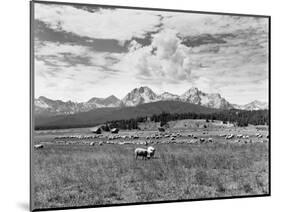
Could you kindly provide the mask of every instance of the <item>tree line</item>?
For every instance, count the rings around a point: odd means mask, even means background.
[[[268,125],[269,121],[269,111],[267,110],[248,111],[232,109],[230,110],[226,110],[208,114],[204,113],[195,113],[191,112],[187,113],[173,113],[163,112],[159,114],[155,114],[151,116],[147,116],[128,119],[120,120],[109,121],[105,123],[99,123],[103,125],[103,130],[108,131],[113,128],[124,129],[126,130],[139,129],[138,124],[144,122],[148,121],[159,122],[161,127],[166,125],[169,121],[173,121],[187,119],[206,119],[206,122],[217,120],[223,121],[225,123],[229,122],[234,124],[237,126],[244,127],[250,124],[255,125]],[[78,125],[74,123],[72,125],[62,126],[36,126],[34,130],[58,129],[73,128],[92,127],[94,124],[80,124]]]
[[[268,125],[269,121],[269,114],[268,110],[246,111],[231,109],[233,110],[227,110],[209,114],[201,113],[191,113],[193,112],[185,113],[179,113],[181,114],[176,113],[170,114],[172,113],[163,112],[160,114],[155,114],[149,117],[139,117],[134,119],[124,120],[119,120],[108,122],[104,125],[109,127],[107,128],[115,128],[131,130],[132,129],[139,129],[137,124],[141,122],[145,122],[148,120],[155,122],[160,122],[160,126],[165,126],[169,121],[173,121],[187,119],[206,119],[206,122],[217,120],[223,121],[223,123],[232,123],[240,127],[244,127],[250,125],[248,124],[255,125]]]

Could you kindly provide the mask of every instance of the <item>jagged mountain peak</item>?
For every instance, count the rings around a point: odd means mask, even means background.
[[[137,88],[132,89],[122,100],[113,95],[103,98],[94,97],[85,102],[76,103],[69,100],[65,102],[61,100],[53,100],[43,96],[38,97],[34,102],[35,106],[35,113],[39,114],[43,113],[62,114],[71,114],[80,112],[84,112],[95,109],[99,108],[112,107],[136,106],[142,104],[160,101],[177,101],[186,102],[207,107],[211,108],[220,109],[230,109],[234,108],[244,110],[253,110],[268,109],[268,103],[255,100],[245,105],[241,105],[231,104],[218,93],[207,93],[203,92],[196,87],[192,87],[185,92],[181,96],[168,92],[164,92],[158,95],[150,88],[146,86],[142,86]]]
[[[239,105],[235,104],[234,105],[233,104],[234,108],[244,110],[261,110],[268,109],[268,104],[267,102],[263,102],[258,100],[255,100],[247,104],[243,105]]]
[[[135,88],[125,96],[122,100],[123,105],[128,106],[135,106],[140,104],[152,102],[157,101],[158,97],[149,87],[143,86],[141,86],[143,87]]]
[[[222,98],[220,94],[216,93],[205,93],[200,90],[196,87],[192,87],[180,96],[181,100],[184,101],[191,103],[200,105],[212,108],[221,109],[230,109],[234,107],[227,101],[223,98]]]
[[[146,86],[140,86],[142,87],[135,88],[131,91],[134,92],[140,92],[138,93],[150,92],[154,93],[151,88],[150,88]]]
[[[198,88],[193,86],[194,87],[192,87],[187,91],[190,92],[201,92]]]

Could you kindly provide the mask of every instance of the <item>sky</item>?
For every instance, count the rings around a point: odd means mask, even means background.
[[[121,99],[134,88],[142,86],[148,86],[157,94],[168,92],[180,95],[192,87],[196,87],[206,93],[219,93],[229,102],[237,104],[245,104],[255,100],[268,101],[268,19],[253,17],[172,12],[144,10],[120,9],[121,8],[112,9],[100,7],[35,3],[34,38],[34,47],[35,97],[43,96],[53,99],[59,99],[65,101],[71,100],[77,102],[87,101],[93,97],[100,97],[104,98],[113,95]]]

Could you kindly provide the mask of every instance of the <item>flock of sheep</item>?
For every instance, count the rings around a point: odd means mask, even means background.
[[[166,143],[166,144],[173,143],[181,144],[182,143],[193,144],[197,143],[201,144],[206,143],[213,143],[214,141],[212,137],[198,137],[198,135],[190,134],[186,134],[184,135],[178,132],[174,133],[160,132],[162,133],[154,133],[148,136],[138,135],[140,134],[122,135],[118,134],[114,135],[107,134],[107,135],[102,134],[94,135],[67,135],[57,136],[54,138],[56,143],[67,144],[87,144],[91,146],[99,145],[100,147],[104,144],[120,144],[118,145],[131,144],[144,145],[146,146],[155,144]],[[234,143],[242,143],[263,142],[267,142],[268,137],[267,135],[265,140],[264,137],[261,133],[258,133],[254,136],[258,139],[252,140],[249,135],[237,134],[238,135],[230,134],[220,134],[219,137],[223,138],[229,142]],[[36,149],[40,149],[44,147],[43,144],[37,144],[33,146]],[[203,132],[204,135],[209,132]],[[89,139],[98,139],[93,141]],[[81,142],[77,142],[78,139]]]

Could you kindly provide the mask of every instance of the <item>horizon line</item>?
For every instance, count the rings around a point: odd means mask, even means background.
[[[121,101],[124,98],[131,92],[135,89],[146,88],[148,88],[158,96],[164,93],[167,93],[181,97],[179,96],[183,95],[186,92],[192,89],[192,88],[196,88],[197,89],[201,92],[207,94],[218,94],[224,99],[228,102],[233,105],[233,104],[238,105],[243,105],[251,103],[255,101],[260,101],[258,102],[267,103],[268,105],[268,101],[264,101],[256,99],[253,100],[248,102],[248,103],[241,104],[233,103],[229,102],[226,98],[219,93],[217,92],[213,92],[211,93],[205,92],[201,90],[197,87],[193,86],[188,89],[183,93],[181,94],[177,94],[166,91],[163,92],[159,94],[154,92],[150,87],[146,86],[138,86],[140,87],[136,87],[130,90],[125,96],[121,98],[117,97],[116,95],[112,94],[106,97],[99,97],[95,96],[91,97],[87,100],[83,101],[75,101],[71,99],[66,100],[50,98],[45,95],[40,95],[36,97],[34,95],[34,100],[41,98],[39,97],[44,97],[51,100],[55,101],[70,102],[68,101],[75,103],[84,103],[89,101],[93,98],[106,99],[112,96],[116,98]]]

